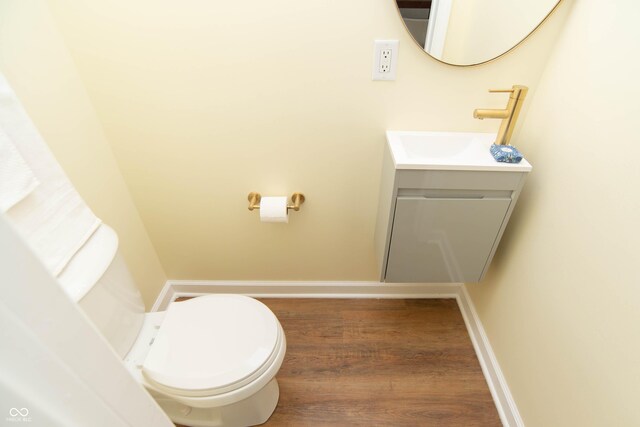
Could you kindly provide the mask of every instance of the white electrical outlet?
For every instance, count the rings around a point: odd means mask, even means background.
[[[374,47],[373,69],[372,78],[374,80],[396,80],[396,74],[399,40],[374,40]]]
[[[391,49],[386,48],[381,50],[380,57],[380,66],[378,72],[383,74],[387,74],[391,71],[391,67],[392,49]]]

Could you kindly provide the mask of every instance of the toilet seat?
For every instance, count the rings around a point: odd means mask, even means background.
[[[147,382],[159,391],[173,396],[200,397],[214,396],[242,388],[259,378],[272,367],[276,359],[281,362],[280,351],[285,336],[274,314],[262,303],[249,297],[238,295],[209,295],[170,305],[142,367],[142,374]]]

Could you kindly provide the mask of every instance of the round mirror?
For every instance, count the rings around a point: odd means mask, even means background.
[[[561,0],[395,0],[401,17],[407,29],[417,43],[430,55],[440,61],[453,65],[463,66],[480,64],[496,58],[511,50],[521,42],[543,22],[557,6]]]

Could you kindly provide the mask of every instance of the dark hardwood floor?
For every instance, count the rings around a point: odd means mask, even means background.
[[[455,300],[449,299],[398,300],[382,299],[273,299],[261,299],[279,318],[287,336],[287,354],[277,377],[280,387],[280,398],[277,408],[265,426],[501,426],[500,420]]]

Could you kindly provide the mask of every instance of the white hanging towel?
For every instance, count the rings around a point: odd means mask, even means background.
[[[1,129],[0,131],[0,212],[5,212],[28,195],[39,183],[31,170],[8,137]]]
[[[21,200],[7,210],[6,214],[11,223],[16,227],[51,273],[56,276],[61,272],[73,256],[97,229],[101,222],[88,207],[69,180],[26,113],[4,77],[0,73],[0,128],[12,142],[40,184]]]

